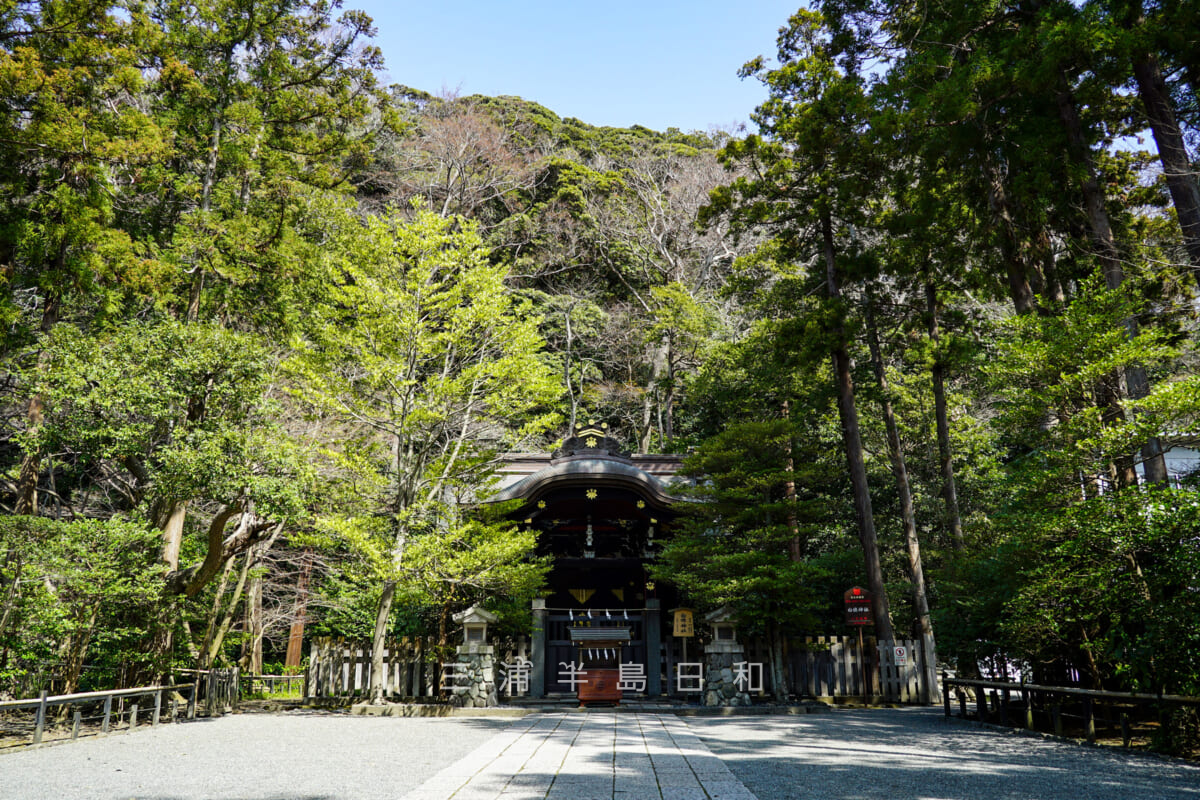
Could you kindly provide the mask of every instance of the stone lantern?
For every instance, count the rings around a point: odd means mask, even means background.
[[[705,620],[712,628],[712,642],[721,644],[722,646],[731,645],[737,645],[736,634],[736,621],[728,607],[724,606],[706,615]]]
[[[464,630],[463,644],[457,648],[458,661],[454,670],[455,680],[452,689],[454,702],[464,707],[481,707],[498,705],[495,677],[494,647],[487,644],[487,626],[498,621],[498,617],[484,609],[473,606],[453,616],[454,621],[462,625]]]
[[[704,616],[706,621],[712,628],[712,638],[705,648],[706,661],[704,695],[704,705],[709,706],[741,706],[751,704],[748,690],[750,683],[748,679],[750,666],[745,662],[744,647],[736,639],[736,622],[730,609],[724,606]]]
[[[454,621],[462,625],[464,630],[464,647],[482,647],[487,645],[487,626],[498,621],[498,617],[490,612],[477,606],[473,606],[453,616]]]

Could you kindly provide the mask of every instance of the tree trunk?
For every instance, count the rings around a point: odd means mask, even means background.
[[[1138,53],[1133,56],[1133,72],[1137,84],[1139,97],[1143,103],[1163,168],[1165,178],[1182,231],[1186,250],[1192,267],[1200,269],[1200,185],[1189,158],[1172,100],[1168,91],[1156,56],[1150,53]]]
[[[233,559],[226,561],[219,580],[215,589],[212,603],[205,626],[205,635],[200,648],[197,660],[197,669],[202,670],[209,669],[214,660],[214,649],[213,645],[220,622],[221,611],[233,566]]]
[[[642,426],[639,437],[639,450],[644,453],[649,453],[652,447],[655,413],[655,399],[658,393],[665,368],[668,347],[665,338],[654,347],[651,358],[651,373],[647,383],[643,400]]]
[[[62,694],[72,694],[77,690],[83,666],[94,631],[101,603],[95,602],[87,609],[84,621],[80,627],[69,636],[63,650],[63,679]]]
[[[935,403],[936,435],[939,453],[939,461],[943,483],[943,497],[946,508],[947,522],[955,549],[961,554],[965,549],[965,545],[958,499],[950,437],[946,396],[944,381],[944,369],[941,356],[938,306],[936,285],[931,281],[926,284],[928,332],[933,352],[933,361],[931,367],[931,379]]]
[[[308,596],[308,589],[313,563],[312,549],[306,549],[297,591],[296,605],[292,623],[289,632],[289,637],[285,660],[285,669],[298,669],[301,663]]]
[[[794,440],[789,433],[788,451],[785,460],[785,474],[784,491],[786,506],[786,516],[788,528],[791,535],[788,543],[789,555],[790,560],[795,563],[802,561],[803,555],[803,543],[800,534],[800,527],[796,508],[797,504],[797,495],[795,474]],[[784,400],[781,405],[782,418],[790,422],[790,401]]]
[[[141,665],[125,676],[131,681],[128,686],[140,685],[144,682],[151,682],[156,680],[161,683],[170,683],[170,664],[174,641],[174,626],[178,619],[178,594],[164,590],[153,618],[150,622],[150,634],[147,646],[149,661],[148,665]]]
[[[673,337],[668,334],[665,338],[667,351],[666,356],[666,384],[662,404],[664,418],[663,431],[663,444],[665,452],[673,452],[674,428],[673,406],[675,401],[676,373],[674,357]]]
[[[38,512],[38,496],[37,489],[41,470],[40,449],[34,443],[23,455],[20,468],[15,509],[15,514],[35,516]],[[40,395],[35,394],[30,399],[27,407],[26,416],[27,427],[31,432],[42,426],[44,405]]]
[[[890,617],[890,610],[882,573],[855,400],[849,356],[844,343],[845,328],[840,324],[834,332],[838,342],[833,349],[832,356],[844,445],[847,457],[860,541],[864,554],[868,586],[874,598],[872,605],[877,639],[890,640],[894,638]],[[821,218],[829,298],[835,302],[841,300],[840,281],[836,266],[831,220],[828,211],[823,211]]]
[[[0,671],[7,669],[10,649],[10,640],[6,633],[19,592],[24,563],[20,553],[16,553],[16,548],[9,548],[6,553],[3,568],[8,569],[10,564],[14,564],[12,578],[7,587],[3,607],[0,613],[0,642],[4,643],[0,653]]]
[[[393,580],[384,581],[383,588],[377,611],[377,616],[372,638],[371,669],[369,692],[370,702],[374,705],[382,704],[384,700],[383,670],[385,645],[391,611],[394,600],[397,583]]]
[[[1120,253],[1116,244],[1106,206],[1103,188],[1098,178],[1094,159],[1085,139],[1075,97],[1064,86],[1057,94],[1056,98],[1062,120],[1067,132],[1071,156],[1083,170],[1084,177],[1081,187],[1085,202],[1090,234],[1108,289],[1116,290],[1124,283],[1124,275]],[[1152,437],[1141,446],[1146,479],[1151,484],[1165,485],[1168,477],[1161,442],[1158,437]],[[1126,385],[1130,399],[1139,400],[1149,395],[1150,387],[1145,368],[1139,364],[1131,364],[1125,368]],[[1137,483],[1129,459],[1122,459],[1118,467],[1125,484]],[[1131,317],[1124,320],[1127,334],[1131,340],[1138,335],[1138,321]],[[1112,415],[1119,419],[1125,418],[1118,390]]]
[[[989,156],[986,161],[989,205],[999,225],[999,242],[1008,280],[1011,299],[1018,314],[1026,314],[1036,310],[1035,300],[1028,278],[1028,266],[1020,234],[1013,216],[1003,173],[993,156]]]
[[[881,409],[884,417],[889,457],[897,485],[916,615],[926,652],[926,675],[923,682],[930,690],[929,702],[940,702],[941,698],[937,688],[935,639],[930,615],[909,478],[894,413],[880,347],[872,300],[869,296],[866,311],[868,342],[874,371],[881,399]]]
[[[258,570],[251,575],[246,597],[244,621],[244,631],[246,638],[244,646],[243,660],[249,673],[257,675],[263,673],[263,644],[264,630],[262,605],[263,577]],[[247,555],[247,561],[253,553],[257,562],[258,552],[254,548]]]
[[[784,703],[787,697],[786,672],[784,666],[784,638],[777,623],[768,621],[770,663],[773,694],[776,703]]]
[[[239,605],[243,598],[249,572],[254,560],[253,551],[247,553],[243,561],[243,565],[239,572],[238,579],[209,647],[208,660],[209,665],[214,663],[219,655],[225,639],[232,626]],[[231,564],[233,559],[229,559]]]
[[[23,456],[19,473],[14,511],[18,515],[38,515],[38,495],[37,490],[41,468],[41,450],[34,444]],[[61,298],[57,293],[49,293],[46,299],[39,327],[42,334],[48,334],[58,321]],[[40,427],[44,420],[44,399],[36,393],[30,397],[26,411],[27,430],[33,431]],[[48,367],[48,354],[43,350],[38,356],[36,372],[40,374]]]
[[[171,572],[178,570],[180,554],[188,505],[186,501],[172,501],[164,511],[159,521],[159,526],[163,532],[162,541],[161,559]]]

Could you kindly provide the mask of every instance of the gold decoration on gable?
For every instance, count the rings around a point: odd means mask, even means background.
[[[594,595],[596,590],[592,589],[569,589],[569,593],[573,596],[580,605],[583,605]]]

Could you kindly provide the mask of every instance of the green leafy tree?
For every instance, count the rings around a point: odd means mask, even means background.
[[[39,438],[27,448],[47,448],[69,467],[62,486],[67,504],[86,501],[94,486],[112,484],[116,486],[109,511],[140,515],[159,533],[159,557],[165,566],[162,610],[150,649],[157,666],[163,666],[171,651],[179,596],[194,597],[219,573],[221,566],[279,528],[306,515],[308,467],[275,422],[276,408],[266,398],[273,359],[250,338],[211,324],[185,324],[167,319],[149,323],[134,322],[89,336],[70,324],[58,325],[45,340],[45,367],[35,375],[32,383],[48,408],[44,425],[27,433]]]
[[[409,548],[422,537],[461,536],[463,529],[452,513],[451,499],[463,497],[486,476],[487,450],[537,432],[555,419],[547,408],[561,393],[542,357],[537,321],[503,284],[507,268],[490,263],[474,225],[421,210],[410,223],[397,214],[360,221],[349,215],[337,217],[324,264],[327,293],[314,307],[290,365],[301,394],[321,412],[343,423],[348,434],[332,456],[363,489],[357,505],[326,521],[326,527],[364,547],[388,554],[371,562],[381,585],[373,642],[373,700],[382,698],[382,658],[393,602],[407,566]],[[387,543],[382,550],[369,542],[381,538]]]
[[[68,694],[80,688],[84,664],[93,650],[101,653],[97,666],[112,669],[106,678],[112,681],[126,662],[142,662],[147,620],[151,619],[161,591],[161,576],[156,567],[156,534],[139,522],[120,519],[59,521],[43,518],[17,515],[0,517],[0,686],[21,691],[37,686],[44,670],[53,665],[61,681],[57,690]]]
[[[153,253],[168,266],[175,311],[189,320],[216,316],[246,320],[270,330],[296,321],[297,263],[307,258],[305,218],[326,192],[348,190],[350,177],[365,165],[375,129],[391,120],[385,96],[378,90],[375,72],[381,65],[380,51],[363,40],[371,33],[371,19],[361,11],[347,11],[335,17],[339,5],[325,0],[277,0],[252,4],[239,0],[206,0],[184,6],[164,1],[137,6],[137,13],[161,33],[150,55],[157,75],[150,101],[156,119],[174,133],[169,160],[152,177],[145,203],[131,204],[126,224],[151,239]]]

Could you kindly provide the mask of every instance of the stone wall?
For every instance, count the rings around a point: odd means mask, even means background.
[[[706,648],[706,667],[704,691],[704,706],[742,706],[751,705],[745,682],[739,687],[735,680],[736,676],[733,664],[745,661],[744,648],[739,644],[728,642],[711,642]]]
[[[494,647],[476,644],[459,646],[457,653],[458,663],[462,665],[456,669],[456,677],[452,699],[455,705],[466,708],[477,708],[498,706],[498,701],[495,674]]]

